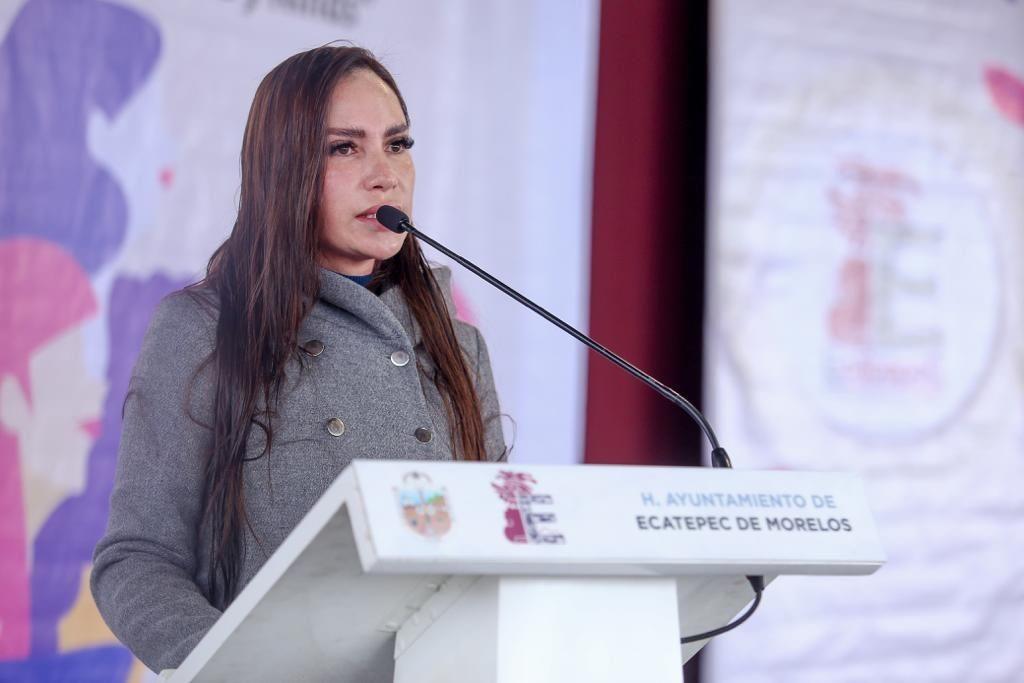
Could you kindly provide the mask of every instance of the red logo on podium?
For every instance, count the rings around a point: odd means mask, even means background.
[[[504,531],[506,537],[511,543],[530,544],[565,544],[565,537],[548,526],[556,522],[556,515],[544,508],[553,504],[553,499],[551,495],[534,493],[533,488],[538,482],[529,474],[524,472],[501,471],[492,486],[500,497],[507,505],[505,516],[506,525]]]

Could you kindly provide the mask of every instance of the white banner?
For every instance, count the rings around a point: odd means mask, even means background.
[[[0,0],[0,337],[0,616],[0,680],[53,679],[57,672],[67,680],[136,680],[141,671],[100,621],[86,584],[92,548],[104,529],[127,379],[151,311],[162,295],[200,277],[211,252],[228,235],[236,210],[242,132],[251,100],[261,77],[290,54],[342,39],[371,49],[394,73],[410,108],[418,184],[413,218],[419,227],[584,328],[589,259],[590,151],[597,12],[595,0],[566,3],[457,0],[429,3],[406,0],[26,0]],[[490,347],[502,408],[518,425],[504,424],[514,461],[566,463],[581,459],[584,354],[573,341],[465,272],[453,269],[460,315],[481,327]]]
[[[1024,667],[1017,634],[1024,597],[1017,580],[1024,567],[1014,539],[1024,537],[1022,344],[1024,201],[1024,6],[1007,0],[906,2],[864,0],[839,2],[723,0],[714,4],[712,194],[707,385],[713,419],[737,466],[853,470],[863,472],[890,563],[870,579],[780,580],[767,591],[760,615],[711,645],[710,681],[1016,681]]]

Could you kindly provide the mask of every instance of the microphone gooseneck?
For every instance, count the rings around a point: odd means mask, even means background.
[[[711,459],[714,468],[732,468],[731,461],[726,451],[719,443],[710,424],[700,411],[683,396],[530,300],[466,259],[421,232],[411,224],[407,215],[393,207],[384,205],[377,210],[376,217],[381,224],[396,233],[408,232],[438,250],[501,291],[527,307],[652,388],[662,396],[685,411],[697,423],[712,446]],[[681,645],[711,638],[734,629],[744,623],[760,606],[765,585],[764,576],[749,574],[746,578],[755,595],[755,599],[745,613],[729,624],[706,632],[681,638]]]
[[[683,396],[658,380],[524,296],[469,261],[423,233],[413,226],[405,213],[395,207],[385,205],[376,209],[376,220],[395,233],[408,232],[458,263],[462,266],[504,293],[530,309],[608,360],[646,384],[666,399],[682,409],[698,424],[711,446],[711,460],[714,467],[732,468],[732,464],[727,452],[720,444],[710,424],[700,411]]]

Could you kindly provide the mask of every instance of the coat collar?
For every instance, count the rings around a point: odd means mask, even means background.
[[[387,338],[406,336],[413,348],[422,342],[422,331],[399,288],[389,285],[378,297],[366,288],[335,272],[321,268],[319,298],[321,302],[347,312],[361,319]],[[455,311],[451,288],[451,270],[443,266],[434,266],[432,270],[450,316],[454,317]]]

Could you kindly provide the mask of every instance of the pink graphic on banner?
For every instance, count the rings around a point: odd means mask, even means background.
[[[492,486],[499,496],[508,506],[505,511],[505,536],[511,543],[528,544],[561,544],[566,542],[564,536],[546,526],[557,522],[555,514],[543,509],[553,504],[553,499],[551,495],[533,493],[533,488],[537,483],[533,476],[524,472],[501,471]]]
[[[829,329],[834,339],[851,344],[861,344],[865,342],[868,322],[870,293],[869,289],[870,283],[867,263],[861,258],[855,256],[847,258],[840,269],[836,301],[830,312]]]
[[[1009,120],[1024,127],[1024,79],[1003,68],[995,66],[988,66],[984,72],[984,78],[990,94],[997,109]]]
[[[470,300],[462,290],[453,283],[452,288],[452,295],[456,310],[456,318],[467,323],[477,325],[478,321]]]
[[[48,412],[43,399],[51,394],[43,389],[44,382],[64,390],[74,383],[62,375],[71,366],[62,358],[57,368],[32,362],[37,351],[81,325],[98,312],[88,277],[66,251],[44,240],[26,238],[0,241],[0,290],[6,299],[0,310],[0,336],[5,342],[0,348],[0,559],[0,624],[3,628],[0,640],[0,660],[27,657],[31,642],[29,590],[29,548],[33,538],[27,517],[39,517],[55,500],[44,489],[34,496],[34,488],[45,488],[47,482],[40,471],[46,464],[29,460],[34,456],[46,457],[47,453],[26,453],[26,448],[33,442],[25,431],[36,414],[55,421],[51,428],[79,429],[99,416],[86,416],[78,423],[60,411]],[[87,447],[89,440],[71,435],[71,442]]]
[[[921,192],[918,182],[899,170],[850,160],[840,163],[838,176],[827,192],[837,231],[844,236],[848,251],[839,266],[835,298],[828,315],[830,380],[834,387],[851,391],[884,391],[907,387],[934,387],[939,383],[942,333],[932,319],[936,310],[937,275],[931,271],[906,267],[906,254],[918,252],[927,260],[941,239],[935,228],[916,224],[910,214],[910,208]],[[900,314],[912,303],[929,315],[908,319]]]

